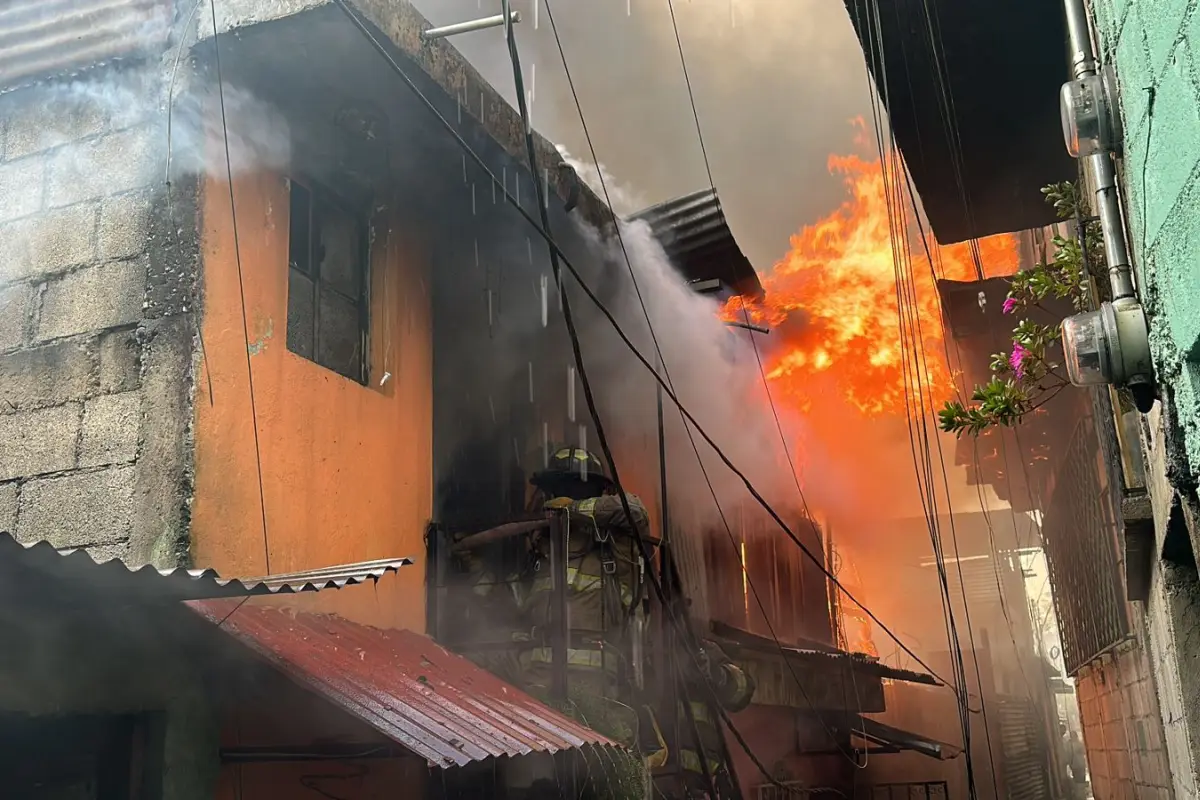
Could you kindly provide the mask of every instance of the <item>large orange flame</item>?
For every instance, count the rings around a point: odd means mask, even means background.
[[[743,307],[740,298],[732,298],[721,311],[724,321],[742,321],[747,313],[752,321],[772,328],[764,365],[776,396],[793,409],[809,410],[816,395],[831,391],[841,405],[847,403],[861,414],[869,416],[905,413],[905,349],[901,345],[894,246],[903,247],[904,272],[911,274],[925,361],[916,378],[935,399],[949,398],[954,388],[945,359],[940,306],[934,277],[964,281],[1009,274],[1017,270],[1017,237],[1005,234],[978,241],[974,254],[969,243],[940,247],[929,237],[928,250],[934,257],[932,266],[916,230],[901,232],[895,240],[889,219],[886,189],[905,184],[900,164],[885,173],[879,161],[836,155],[829,158],[829,170],[842,175],[850,196],[835,212],[793,235],[789,252],[762,278],[766,298]],[[892,208],[910,203],[907,195]]]

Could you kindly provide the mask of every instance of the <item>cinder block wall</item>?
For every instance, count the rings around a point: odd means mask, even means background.
[[[1092,0],[1103,61],[1116,69],[1125,129],[1124,189],[1131,229],[1131,244],[1145,302],[1152,316],[1154,356],[1161,380],[1168,384],[1179,412],[1192,474],[1200,476],[1200,268],[1200,111],[1200,12],[1192,0]]]
[[[1173,795],[1172,778],[1148,655],[1144,647],[1144,638],[1140,636],[1131,645],[1118,651],[1115,655],[1085,668],[1077,678],[1076,687],[1093,796],[1098,800],[1124,800],[1131,797],[1140,800],[1170,800]]]
[[[1178,490],[1189,491],[1200,466],[1200,23],[1194,0],[1092,0],[1102,63],[1111,66],[1117,74],[1125,136],[1124,154],[1119,164],[1132,253],[1140,290],[1151,320],[1152,350],[1167,409],[1151,415],[1147,483],[1155,505],[1156,541],[1161,553],[1169,538],[1198,539],[1172,508]],[[1172,561],[1155,563],[1151,596],[1144,609],[1175,794],[1180,799],[1198,797],[1196,766],[1200,761],[1200,674],[1195,666],[1200,655],[1200,620],[1193,611],[1200,602],[1200,589],[1194,557],[1189,552],[1180,560],[1178,544]]]
[[[120,557],[136,564],[177,565],[187,558],[186,523],[190,491],[188,430],[190,422],[195,327],[196,227],[195,181],[176,181],[167,192],[165,115],[151,99],[129,104],[110,93],[126,79],[102,70],[72,83],[47,84],[15,92],[0,100],[0,367],[0,527],[23,541],[47,540],[58,547],[85,547],[98,558]],[[157,91],[157,87],[133,84],[130,92]]]

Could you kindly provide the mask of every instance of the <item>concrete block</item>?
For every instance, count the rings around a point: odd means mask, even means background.
[[[149,196],[141,193],[133,193],[103,201],[100,211],[97,239],[97,257],[102,260],[115,260],[128,258],[145,252],[148,244],[151,205]]]
[[[41,152],[71,142],[96,136],[107,130],[109,116],[99,98],[81,91],[72,92],[67,87],[47,86],[20,93],[9,100],[6,106],[7,119],[4,158],[10,160]]]
[[[0,282],[10,282],[43,277],[65,271],[70,268],[90,263],[95,260],[94,234],[97,210],[94,204],[81,204],[75,206],[36,215],[0,225]]]
[[[88,467],[133,462],[137,455],[141,395],[137,391],[111,395],[104,395],[85,402],[80,443],[79,467]]]
[[[59,548],[93,546],[120,542],[128,539],[132,517],[135,468],[131,466],[119,466],[96,471],[27,481],[21,491],[17,537],[24,542],[44,540]]]
[[[73,341],[16,351],[0,357],[0,414],[23,409],[36,408],[81,400],[90,394],[96,371],[96,359],[88,344]]]
[[[121,542],[112,544],[100,545],[85,548],[85,552],[98,564],[104,563],[114,559],[124,560],[128,552],[128,542]]]
[[[1144,26],[1149,47],[1151,75],[1158,77],[1166,68],[1181,35],[1189,0],[1155,0],[1152,2],[1135,4],[1139,9],[1141,24]]]
[[[85,268],[50,282],[46,286],[37,328],[37,339],[45,340],[116,327],[136,322],[141,316],[145,291],[146,262],[139,260],[109,263]]]
[[[1153,107],[1146,124],[1133,132],[1126,144],[1129,157],[1127,176],[1132,201],[1145,208],[1146,242],[1153,247],[1160,237],[1162,227],[1170,211],[1174,207],[1200,159],[1200,120],[1194,88],[1181,65],[1175,64],[1165,71],[1156,89]]]
[[[1157,243],[1151,248],[1150,263],[1157,281],[1168,334],[1176,349],[1194,363],[1200,355],[1200,306],[1194,299],[1200,296],[1200,219],[1195,212],[1200,202],[1200,172],[1184,186],[1177,203],[1163,222]],[[1192,408],[1178,408],[1180,419],[1196,419],[1200,409]],[[1176,391],[1176,401],[1183,394],[1188,392]],[[1178,389],[1187,388],[1181,380]]]
[[[99,373],[100,391],[104,393],[116,393],[129,391],[140,388],[141,346],[133,329],[108,333],[101,336],[99,342]]]
[[[1139,24],[1130,24],[1125,26],[1116,42],[1114,65],[1120,89],[1120,100],[1126,130],[1134,130],[1143,120],[1149,96],[1148,88],[1154,85],[1149,66],[1149,54],[1144,28]],[[1129,13],[1130,19],[1138,16],[1138,7],[1134,6]]]
[[[162,181],[165,162],[165,140],[159,141],[152,128],[140,127],[110,134],[82,144],[65,147],[55,153],[49,165],[46,180],[46,202],[49,207],[65,206],[79,202],[123,193],[148,186],[157,180]]]
[[[0,416],[0,481],[64,471],[74,467],[80,420],[80,407],[76,404],[67,405]]]
[[[46,167],[45,161],[38,158],[30,158],[0,165],[0,222],[11,220],[30,215],[42,208],[43,194],[43,184]]]
[[[0,290],[0,351],[14,350],[25,342],[31,322],[31,313],[34,297],[33,286],[22,284]]]
[[[15,481],[10,483],[0,484],[0,532],[9,533],[14,532],[16,527],[19,492],[19,486]]]
[[[190,551],[187,509],[192,490],[192,444],[191,440],[194,316],[188,314],[147,322],[144,328],[142,407],[136,500],[129,558],[136,563],[152,563],[161,568],[180,566],[187,564]]]

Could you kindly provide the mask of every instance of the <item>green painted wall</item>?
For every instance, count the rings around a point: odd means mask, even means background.
[[[1117,71],[1125,130],[1124,196],[1131,229],[1130,244],[1144,302],[1151,317],[1152,345],[1159,377],[1172,390],[1185,437],[1192,475],[1200,475],[1200,14],[1196,0],[1092,0],[1103,61]]]

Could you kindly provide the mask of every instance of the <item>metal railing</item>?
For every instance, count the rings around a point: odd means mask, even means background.
[[[1078,419],[1065,456],[1057,473],[1043,521],[1044,543],[1059,621],[1064,663],[1067,673],[1071,675],[1127,638],[1131,632],[1120,568],[1121,558],[1118,549],[1121,531],[1111,486],[1102,459],[1096,416],[1092,414]]]

